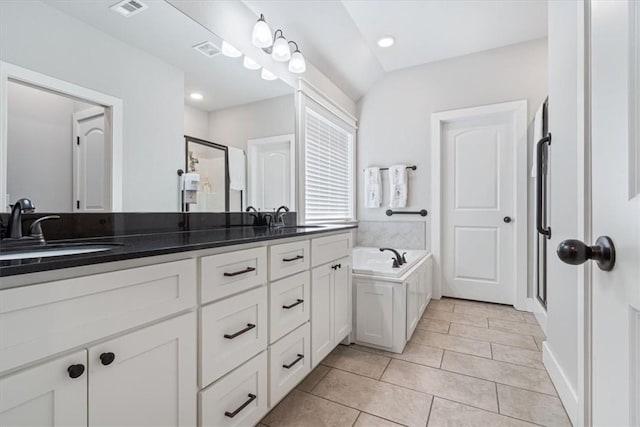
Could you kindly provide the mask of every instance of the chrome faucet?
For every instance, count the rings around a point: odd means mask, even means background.
[[[406,258],[402,255],[396,250],[391,248],[379,248],[380,252],[389,251],[393,252],[395,256],[393,260],[393,268],[398,268],[401,266],[406,262]]]
[[[19,239],[23,237],[22,232],[22,213],[32,213],[35,211],[35,207],[33,203],[29,199],[25,198],[21,198],[13,205],[9,219],[8,229],[7,230],[6,238],[15,239]]]
[[[286,225],[284,219],[286,215],[290,210],[287,206],[283,205],[276,210],[276,226],[280,227],[284,227]]]
[[[56,215],[50,215],[48,216],[40,217],[33,222],[30,227],[30,237],[35,238],[39,240],[40,244],[46,244],[46,240],[43,231],[41,227],[41,223],[47,220],[56,219],[60,219],[60,216]]]

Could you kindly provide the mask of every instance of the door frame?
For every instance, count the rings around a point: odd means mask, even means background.
[[[33,87],[85,102],[102,106],[105,110],[105,137],[109,142],[111,150],[111,165],[110,169],[111,181],[110,189],[111,193],[111,210],[115,212],[123,211],[123,103],[121,99],[77,85],[0,60],[0,212],[5,211],[11,202],[7,197],[7,179],[8,121],[8,85],[9,81]]]
[[[290,151],[290,182],[291,206],[287,206],[292,210],[296,210],[297,187],[296,186],[296,163],[297,157],[295,139],[295,134],[285,134],[261,138],[247,139],[247,205],[254,205],[253,193],[249,190],[249,186],[253,187],[253,181],[254,177],[252,171],[253,162],[255,161],[257,148],[266,145],[288,142]]]
[[[531,311],[531,305],[527,295],[528,286],[527,273],[527,206],[528,202],[527,181],[527,100],[514,101],[433,113],[431,117],[431,180],[432,184],[431,205],[432,254],[434,258],[434,281],[433,294],[435,299],[440,299],[442,295],[443,274],[442,269],[442,192],[440,186],[434,184],[442,182],[442,129],[446,123],[496,113],[514,113],[516,131],[519,136],[514,151],[514,171],[516,179],[515,188],[515,231],[514,235],[516,252],[515,261],[514,305],[517,310]]]

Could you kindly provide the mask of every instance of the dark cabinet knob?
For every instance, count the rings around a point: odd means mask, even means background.
[[[599,268],[604,271],[611,271],[615,264],[615,247],[612,240],[606,236],[599,236],[594,246],[589,246],[581,241],[573,239],[565,240],[560,243],[557,249],[557,254],[560,259],[567,264],[576,265],[582,264],[588,260],[593,260],[597,262]]]
[[[110,365],[115,359],[115,354],[112,352],[104,352],[106,353],[102,353],[99,357],[102,364],[106,366]]]
[[[82,376],[85,370],[85,366],[82,364],[75,364],[70,366],[69,366],[67,370],[69,375],[69,377],[74,379],[79,377]]]
[[[503,219],[504,222],[506,223],[510,223],[512,222],[512,218],[508,216],[505,216]]]

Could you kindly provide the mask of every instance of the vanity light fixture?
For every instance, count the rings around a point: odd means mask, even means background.
[[[269,27],[262,13],[259,18],[255,24],[252,33],[252,44],[267,53],[271,55],[272,59],[279,62],[289,62],[288,69],[291,73],[304,73],[306,70],[306,62],[296,43],[292,41],[287,41],[281,29],[277,29],[272,35]],[[292,52],[289,43],[295,44],[295,51]],[[273,74],[267,71],[268,74],[273,75]],[[265,77],[263,72],[263,79]]]
[[[252,44],[259,48],[266,48],[271,47],[273,43],[273,39],[271,34],[271,30],[265,20],[265,19],[262,13],[259,19],[255,24],[252,33]]]
[[[223,55],[234,58],[242,56],[242,52],[240,51],[229,43],[223,40],[222,44],[221,51]]]
[[[261,68],[261,65],[259,64],[254,60],[246,55],[245,54],[243,61],[243,63],[244,67],[250,70],[257,70]]]
[[[194,100],[198,101],[203,99],[203,95],[200,93],[194,92],[190,94],[190,98]]]
[[[272,80],[276,80],[278,77],[274,74],[265,68],[262,68],[261,75],[262,79],[271,81]]]
[[[384,48],[390,47],[394,44],[395,40],[393,36],[384,36],[380,38],[379,38],[377,42],[378,46]]]

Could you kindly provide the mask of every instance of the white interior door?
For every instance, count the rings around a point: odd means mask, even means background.
[[[514,305],[515,295],[517,253],[516,230],[519,221],[526,225],[526,215],[519,216],[516,201],[516,173],[526,174],[526,170],[518,170],[516,161],[517,145],[522,143],[526,148],[526,126],[523,119],[526,115],[526,101],[452,111],[441,127],[440,141],[442,156],[442,202],[441,206],[442,226],[441,248],[442,268],[442,295],[446,296]]]
[[[73,114],[75,147],[74,154],[74,193],[75,201],[74,212],[98,212],[111,210],[110,172],[111,168],[111,151],[108,140],[105,136],[105,112],[103,107],[96,107]]]
[[[248,189],[249,205],[264,211],[270,211],[276,209],[281,205],[285,205],[294,210],[295,204],[293,197],[295,189],[295,158],[294,135],[283,135],[272,137],[249,140],[248,145]]]
[[[616,264],[611,272],[601,271],[595,263],[591,262],[592,276],[592,415],[594,426],[640,426],[640,145],[638,141],[640,128],[639,49],[640,5],[634,1],[593,1],[591,5],[591,47],[592,215],[592,237],[610,236],[616,248]]]

